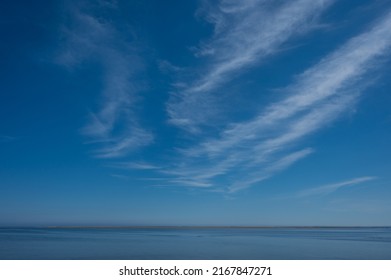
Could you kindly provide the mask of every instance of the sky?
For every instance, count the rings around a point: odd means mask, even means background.
[[[133,225],[288,226],[391,226],[391,2],[386,0],[175,0],[17,1],[5,0],[0,3],[0,198],[0,226],[108,225],[113,226]]]

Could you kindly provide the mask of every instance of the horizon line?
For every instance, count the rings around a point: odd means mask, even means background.
[[[206,225],[143,225],[121,225],[117,226],[101,225],[93,225],[89,226],[85,225],[53,225],[51,226],[0,226],[0,229],[13,228],[28,228],[51,229],[198,229],[196,228],[203,229],[230,229],[264,229],[283,228],[292,229],[297,228],[301,229],[332,228],[391,228],[390,225],[364,226],[352,225],[348,226],[342,226],[330,225],[326,226],[316,225],[309,226],[291,225],[283,225],[273,226],[269,225],[261,226],[252,226],[248,225],[244,226],[232,225],[212,226]]]

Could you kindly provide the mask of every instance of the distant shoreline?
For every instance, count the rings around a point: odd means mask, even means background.
[[[324,229],[331,228],[329,229],[336,228],[391,228],[391,226],[48,226],[44,228],[72,229],[73,228],[78,229],[76,228],[84,229],[82,228],[91,229],[285,229],[283,228],[290,229]]]
[[[347,229],[380,228],[391,228],[391,226],[0,226],[0,229],[185,229],[183,230],[190,229]]]

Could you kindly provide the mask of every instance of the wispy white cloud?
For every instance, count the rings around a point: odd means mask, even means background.
[[[330,0],[302,0],[278,2],[258,0],[244,1],[230,1],[222,0],[216,5],[204,0],[204,12],[208,20],[214,24],[215,32],[212,38],[201,46],[197,54],[206,58],[206,65],[202,69],[202,74],[190,82],[182,83],[182,87],[172,95],[167,107],[170,118],[170,122],[190,131],[196,131],[198,124],[204,124],[211,121],[211,117],[215,112],[214,96],[211,92],[218,87],[224,84],[236,74],[259,63],[267,57],[279,50],[280,46],[294,36],[306,32],[315,26],[315,19],[334,1]]]
[[[359,184],[377,179],[377,177],[368,176],[366,177],[362,177],[356,178],[346,181],[330,184],[318,187],[307,189],[304,190],[299,192],[297,196],[300,197],[317,196],[330,194],[342,188]]]
[[[130,169],[145,170],[149,170],[160,169],[160,167],[158,166],[147,163],[141,162],[118,162],[120,163],[116,163],[109,165],[112,167],[118,168],[121,169]]]
[[[391,13],[388,13],[365,32],[351,39],[345,44],[297,77],[296,82],[285,88],[286,97],[268,106],[252,119],[244,122],[229,125],[227,129],[223,130],[218,138],[210,138],[192,147],[181,149],[182,162],[174,170],[165,173],[183,178],[188,177],[206,184],[211,183],[216,187],[225,182],[230,182],[227,187],[230,192],[249,187],[272,176],[312,153],[313,149],[305,149],[292,153],[292,150],[311,135],[336,121],[345,112],[353,108],[366,86],[370,73],[381,65],[379,59],[390,54],[391,44]]]
[[[200,145],[200,148],[188,152],[196,154],[200,153],[217,154],[231,147],[247,141],[252,141],[268,130],[274,130],[276,126],[281,125],[300,114],[308,110],[313,110],[308,120],[318,119],[320,114],[324,114],[323,110],[318,110],[322,106],[326,106],[325,111],[330,111],[330,106],[336,109],[342,109],[348,105],[347,99],[354,98],[356,87],[350,88],[364,77],[371,69],[375,69],[381,56],[388,54],[391,43],[391,23],[390,14],[370,30],[352,39],[340,49],[325,58],[319,63],[300,75],[296,84],[287,88],[288,97],[267,107],[264,111],[251,121],[232,125],[222,132],[220,139],[207,141]],[[306,121],[302,121],[295,126],[308,127]],[[328,115],[333,116],[332,111]]]
[[[150,179],[162,186],[181,186],[233,193],[248,188],[272,177],[314,153],[314,149],[306,147],[305,141],[313,134],[334,122],[355,105],[366,86],[370,73],[380,65],[379,60],[390,53],[391,41],[391,13],[389,13],[365,32],[349,40],[341,47],[298,76],[290,85],[281,89],[283,96],[266,106],[253,117],[241,122],[232,120],[223,127],[216,125],[217,133],[205,139],[206,133],[195,136],[197,144],[189,145],[188,141],[181,147],[175,147],[178,152],[175,158],[158,165],[137,161],[113,163],[112,167],[122,169],[132,169],[156,172],[161,177]],[[213,37],[202,44],[196,52],[203,66],[195,69],[191,79],[179,81],[167,104],[169,122],[194,133],[200,125],[213,121],[213,114],[217,113],[215,96],[224,96],[223,86],[246,70],[257,65],[280,49],[288,40],[315,27],[319,16],[334,0],[305,0],[283,1],[253,0],[241,1],[222,0],[213,3],[205,0],[204,14],[215,28]],[[127,155],[134,150],[153,143],[153,135],[141,126],[134,110],[142,90],[137,78],[143,70],[143,63],[137,51],[137,44],[126,39],[111,21],[95,15],[89,8],[74,5],[71,11],[71,22],[64,27],[65,41],[63,51],[57,60],[64,65],[73,68],[83,62],[93,61],[103,67],[100,108],[89,115],[89,123],[81,130],[95,147],[94,156],[101,158],[118,158]],[[308,190],[301,195],[306,196],[331,192],[345,186],[356,184],[374,179],[374,177],[365,177]],[[176,67],[167,62],[161,62],[160,67],[168,72],[184,72],[190,70]],[[114,2],[108,1],[110,9],[115,9]]]
[[[115,136],[109,135],[101,139],[100,143],[103,147],[98,148],[94,151],[94,155],[99,158],[116,158],[121,157],[127,155],[131,152],[138,148],[148,145],[153,141],[153,137],[150,133],[139,127],[135,125],[128,125],[127,129],[131,130],[129,132],[125,131],[119,135]]]
[[[281,158],[260,170],[258,174],[256,173],[252,174],[248,174],[247,179],[242,180],[238,182],[233,183],[228,189],[229,192],[235,192],[249,187],[255,184],[263,181],[271,177],[277,173],[287,168],[292,165],[296,162],[305,157],[313,153],[313,149],[307,148],[287,155]]]
[[[214,186],[210,183],[209,183],[193,180],[179,179],[175,179],[177,180],[169,180],[170,184],[173,185],[177,185],[187,187],[205,188],[208,188]]]
[[[81,63],[91,61],[99,63],[103,71],[102,83],[103,87],[100,97],[101,101],[100,109],[96,112],[90,113],[89,122],[81,131],[100,147],[94,151],[95,156],[105,158],[123,157],[133,150],[149,144],[154,140],[152,134],[141,127],[138,122],[134,113],[134,106],[138,98],[141,87],[137,77],[143,68],[143,63],[137,52],[136,42],[129,42],[110,20],[93,14],[101,8],[116,10],[116,5],[114,1],[97,1],[94,5],[81,1],[80,3],[70,6],[69,11],[70,21],[63,25],[63,33],[65,38],[61,52],[57,59],[60,64],[73,68]]]

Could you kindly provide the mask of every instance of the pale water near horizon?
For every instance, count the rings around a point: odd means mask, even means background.
[[[163,260],[168,259],[266,259],[288,260],[301,259],[305,260],[328,259],[338,260],[342,259],[391,260],[391,228],[221,228],[131,228],[91,229],[87,228],[71,229],[49,228],[2,228],[0,232],[0,259],[34,259],[43,260],[60,259],[67,260],[74,259],[79,260],[88,259],[92,260],[151,259]]]

